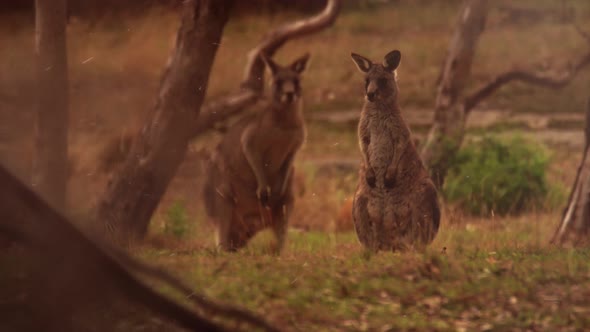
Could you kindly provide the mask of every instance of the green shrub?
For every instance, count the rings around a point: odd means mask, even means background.
[[[165,216],[164,229],[164,233],[174,236],[178,238],[182,238],[188,233],[190,226],[189,228],[188,218],[185,207],[183,202],[179,201],[175,201],[167,210]]]
[[[553,191],[546,178],[549,160],[546,150],[541,146],[518,137],[507,139],[502,139],[491,137],[484,137],[481,141],[469,144],[460,150],[453,162],[445,181],[443,193],[448,202],[457,204],[468,213],[476,215],[487,215],[493,212],[498,215],[515,214],[542,206]]]

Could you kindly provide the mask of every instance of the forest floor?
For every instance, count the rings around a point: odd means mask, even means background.
[[[133,254],[173,271],[209,297],[250,308],[286,331],[333,330],[366,331],[407,330],[577,330],[590,329],[590,262],[588,249],[558,249],[548,243],[559,221],[560,211],[545,210],[514,217],[466,217],[446,206],[439,235],[426,253],[366,254],[356,240],[350,221],[344,218],[355,186],[358,151],[355,122],[362,103],[362,80],[348,56],[352,50],[377,60],[393,48],[402,50],[402,63],[399,70],[400,102],[413,133],[420,141],[431,122],[437,78],[457,14],[458,1],[435,1],[421,6],[415,1],[399,2],[381,8],[344,12],[332,28],[304,40],[292,41],[277,56],[278,62],[286,62],[309,50],[313,54],[303,82],[309,138],[295,161],[304,189],[296,204],[286,251],[277,258],[266,251],[271,235],[263,232],[244,250],[231,255],[214,251],[212,229],[204,219],[200,201],[201,173],[200,153],[214,146],[217,137],[211,135],[195,140],[152,221],[148,242],[134,249]],[[85,215],[103,191],[110,175],[99,170],[101,152],[108,143],[126,132],[135,133],[154,104],[159,78],[175,38],[178,16],[155,9],[138,17],[108,19],[91,24],[73,19],[68,27],[71,111],[70,158],[70,215]],[[487,135],[521,135],[546,145],[551,153],[550,181],[567,189],[573,182],[583,143],[583,114],[590,84],[590,70],[586,69],[566,88],[556,91],[517,84],[505,86],[470,115],[468,140]],[[590,48],[573,26],[551,16],[543,18],[511,18],[495,6],[479,45],[467,91],[471,91],[501,72],[518,66],[544,72],[560,72]],[[34,104],[33,27],[17,17],[0,18],[0,161],[25,180],[29,177],[32,146]],[[247,51],[271,28],[302,14],[283,13],[272,16],[239,17],[230,21],[220,47],[208,89],[208,101],[239,88]],[[576,22],[590,32],[590,2],[582,0],[569,2],[576,8]],[[539,0],[533,3],[540,9],[555,7],[555,1]]]

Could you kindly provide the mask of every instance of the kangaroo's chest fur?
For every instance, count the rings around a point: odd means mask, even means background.
[[[378,110],[367,106],[362,114],[367,122],[367,127],[366,132],[361,132],[361,137],[368,139],[367,158],[378,178],[384,176],[387,169],[390,165],[394,158],[401,151],[396,151],[396,147],[402,143],[408,141],[408,134],[403,126],[398,123],[395,115],[387,110]]]
[[[266,173],[271,180],[278,174],[279,170],[283,167],[289,156],[297,151],[303,143],[305,136],[305,129],[302,116],[299,110],[295,111],[300,114],[288,114],[292,111],[278,110],[271,112],[266,112],[258,119],[256,140],[259,147],[260,147]]]
[[[365,155],[363,159],[367,161],[375,175],[376,189],[383,189],[385,178],[388,172],[394,175],[396,191],[406,188],[419,178],[425,175],[424,168],[411,139],[411,133],[402,118],[399,108],[395,105],[371,104],[364,106],[359,124],[359,138],[364,146],[361,150]]]
[[[256,177],[239,142],[245,130],[250,130],[254,133],[251,138],[252,142],[262,159],[264,172],[270,181],[280,180],[280,170],[288,160],[289,156],[295,153],[303,143],[306,134],[303,117],[300,106],[292,104],[291,109],[272,109],[273,105],[268,105],[264,111],[253,117],[244,119],[230,129],[219,149],[224,158],[231,177],[238,180],[252,189],[256,187]]]

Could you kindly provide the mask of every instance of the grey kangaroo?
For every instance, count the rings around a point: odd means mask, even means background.
[[[421,248],[432,242],[438,231],[440,215],[436,189],[416,150],[408,127],[403,120],[398,103],[398,89],[396,79],[396,70],[400,64],[401,54],[397,49],[384,56],[383,64],[375,63],[360,55],[351,52],[351,56],[358,69],[365,75],[365,100],[358,127],[358,136],[362,158],[357,189],[354,197],[352,214],[356,232],[360,242],[366,247],[373,250],[405,250],[413,248]]]
[[[306,133],[301,102],[301,73],[305,70],[310,54],[305,54],[286,67],[278,65],[271,59],[261,56],[272,74],[271,85],[271,95],[261,112],[244,118],[231,126],[213,153],[208,166],[208,178],[204,187],[204,196],[206,212],[216,228],[218,246],[225,251],[234,251],[244,246],[260,230],[270,227],[274,233],[277,241],[274,249],[276,253],[280,252],[285,242],[288,220],[294,203],[293,184],[293,161],[305,138]]]

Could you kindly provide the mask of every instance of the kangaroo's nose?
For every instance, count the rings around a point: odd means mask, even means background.
[[[280,98],[281,102],[289,104],[293,102],[295,98],[295,94],[291,92],[285,92],[287,93],[283,93]]]
[[[372,102],[373,101],[375,97],[375,93],[373,92],[367,92],[367,94],[366,95],[368,100]]]
[[[287,93],[286,94],[287,102],[289,102],[289,103],[293,101],[294,99],[294,94],[295,93],[289,92]]]

